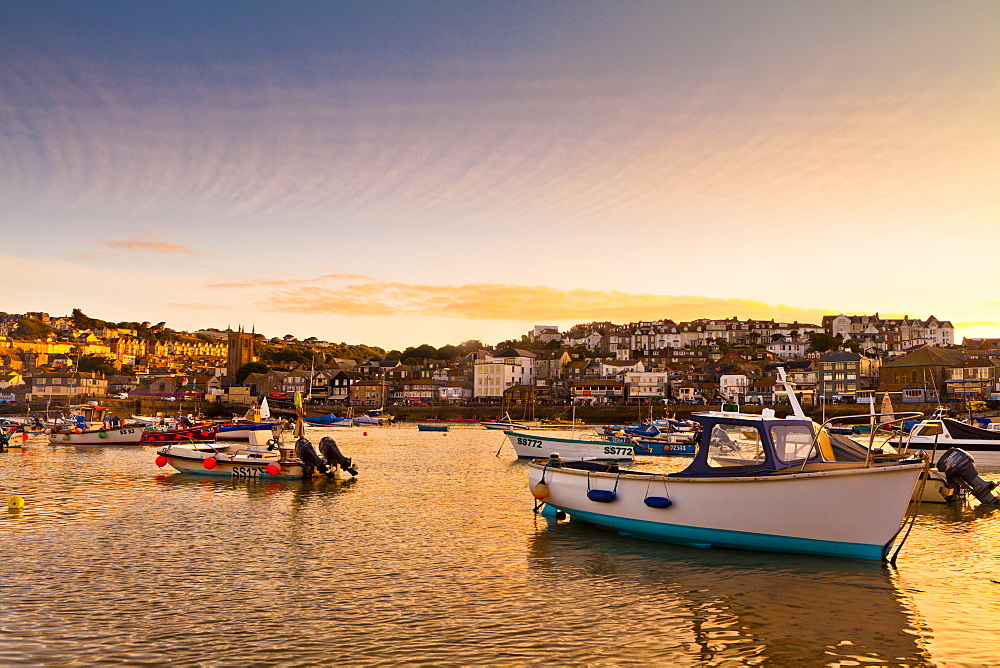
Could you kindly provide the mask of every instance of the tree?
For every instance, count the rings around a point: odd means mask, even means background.
[[[423,344],[415,348],[413,347],[409,347],[404,350],[402,354],[404,358],[431,359],[435,358],[437,354],[437,349],[429,344]]]
[[[105,376],[117,374],[118,371],[113,364],[105,358],[93,355],[81,356],[77,368],[80,372],[95,373],[93,372],[104,374]]]
[[[42,340],[54,334],[56,330],[47,324],[34,318],[24,317],[19,320],[17,325],[10,333],[16,338],[27,340]]]
[[[808,352],[825,352],[839,349],[842,342],[842,336],[839,334],[834,336],[824,333],[809,332],[808,335],[810,346],[809,344]]]
[[[472,352],[479,350],[484,349],[485,345],[479,340],[468,340],[458,345],[462,355],[466,355]]]
[[[462,355],[460,347],[448,344],[438,349],[436,355],[436,359],[445,360],[451,360]]]
[[[260,362],[250,362],[243,365],[237,369],[234,378],[234,383],[237,385],[241,385],[251,373],[267,373],[270,369],[268,366]]]

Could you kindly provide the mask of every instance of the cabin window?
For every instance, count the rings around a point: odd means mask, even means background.
[[[784,463],[806,459],[811,455],[814,447],[814,436],[812,431],[808,426],[800,424],[796,425],[775,425],[771,427],[771,437],[774,445],[777,458]]]
[[[717,468],[725,468],[751,466],[760,464],[764,462],[764,455],[759,432],[755,427],[740,425],[726,425],[718,424],[713,427],[708,447],[707,462],[710,467]]]
[[[942,427],[940,423],[935,424],[928,424],[920,425],[913,429],[911,436],[933,436],[942,434]]]

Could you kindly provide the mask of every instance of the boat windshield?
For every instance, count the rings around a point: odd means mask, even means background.
[[[774,444],[776,457],[783,463],[790,463],[794,461],[801,461],[809,457],[813,450],[814,435],[809,426],[802,424],[777,424],[770,427],[771,437]]]
[[[933,436],[942,434],[943,432],[941,422],[929,423],[921,424],[913,428],[912,433],[913,436]]]
[[[754,466],[762,464],[766,458],[761,442],[759,431],[754,426],[720,423],[713,427],[708,447],[707,460],[708,465],[713,468],[728,468]]]

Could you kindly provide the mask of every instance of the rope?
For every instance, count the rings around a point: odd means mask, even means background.
[[[916,500],[910,502],[899,529],[889,542],[890,546],[909,520],[909,525],[906,529],[906,531],[892,556],[889,561],[892,566],[896,566],[896,560],[912,529],[916,519],[923,497],[925,487],[930,474],[930,459],[925,458],[923,469],[916,493]]]

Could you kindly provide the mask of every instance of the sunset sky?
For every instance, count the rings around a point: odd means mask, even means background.
[[[394,348],[516,338],[536,324],[739,316],[818,322],[825,312],[949,318],[961,336],[1000,336],[1000,295],[996,256],[1000,243],[1000,7],[998,2],[59,2],[9,0],[0,4],[0,258],[5,266],[0,311],[68,314],[73,307],[106,320],[164,320],[176,330],[243,325],[270,336],[292,335]]]

